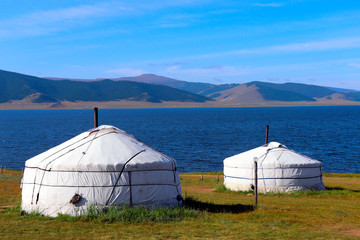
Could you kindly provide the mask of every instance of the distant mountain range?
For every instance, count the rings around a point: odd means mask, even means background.
[[[152,74],[144,74],[139,76],[131,77],[113,78],[112,81],[123,81],[140,82],[154,84],[164,85],[202,95],[222,102],[233,103],[243,103],[256,104],[276,101],[285,102],[312,102],[325,101],[329,102],[350,101],[360,101],[360,92],[355,90],[348,89],[324,87],[320,86],[296,83],[289,83],[279,84],[256,81],[242,84],[232,83],[234,84],[223,84],[217,85],[208,83],[192,82],[183,81]],[[71,79],[77,81],[98,81],[103,79]]]
[[[183,81],[161,76],[156,75],[152,74],[141,74],[143,75],[132,77],[111,78],[110,80],[117,81],[124,81],[139,82],[151,84],[163,85],[187,91],[205,96],[209,95],[213,93],[221,91],[235,87],[240,84],[225,84],[217,85],[208,83],[192,82]],[[98,78],[96,79],[66,79],[66,80],[86,82],[91,82],[105,80],[104,78]],[[50,77],[46,79],[57,80],[63,80],[65,79]]]
[[[223,105],[270,105],[282,103],[305,103],[348,104],[360,102],[360,92],[355,90],[325,87],[305,84],[293,83],[278,84],[258,81],[240,84],[237,83],[216,85],[216,84],[183,81],[152,74],[145,74],[134,77],[127,77],[108,79],[72,79],[50,78],[42,78],[11,72],[0,70],[0,102],[6,102],[25,99],[33,103],[55,103],[63,101],[68,101],[72,102],[81,101],[100,101],[98,102],[124,100],[131,101],[154,102],[158,103],[171,101],[178,102],[194,102],[198,103],[207,102],[221,103]]]
[[[11,100],[21,100],[27,97],[32,103],[67,101],[111,101],[122,100],[137,101],[158,102],[168,101],[191,102],[198,102],[213,101],[210,98],[178,89],[162,85],[150,84],[138,82],[128,81],[98,80],[100,81],[87,82],[64,80],[55,81],[7,71],[0,70],[0,102],[7,102]]]
[[[288,102],[317,102],[322,100],[330,102],[333,101],[360,101],[360,92],[355,90],[347,89],[324,87],[320,86],[296,83],[289,83],[279,84],[256,81],[242,84],[222,84],[218,85],[207,83],[189,82],[177,80],[151,74],[144,74],[136,77],[116,78],[117,81],[125,80],[129,81],[144,82],[155,84],[160,84],[184,90],[202,95],[219,101],[231,103],[248,103],[252,104],[257,103],[264,103],[273,101]]]

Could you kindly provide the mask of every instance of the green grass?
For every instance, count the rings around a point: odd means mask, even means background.
[[[21,197],[19,185],[21,174],[16,171],[9,171],[9,175],[13,176],[0,177],[0,206],[7,206],[0,209],[0,239],[149,239],[360,239],[360,175],[324,174],[324,181],[327,191],[306,191],[287,194],[259,194],[258,207],[253,208],[254,196],[248,192],[236,192],[228,191],[222,184],[222,175],[218,182],[216,175],[204,175],[203,181],[197,174],[180,174],[182,188],[185,199],[183,208],[167,209],[121,208],[92,209],[87,215],[75,217],[61,215],[56,218],[44,217],[36,213],[21,215],[19,202]]]
[[[21,176],[20,174],[12,175],[4,174],[0,174],[0,181],[21,181]],[[20,182],[19,183],[20,185]]]
[[[144,222],[149,223],[153,222],[166,223],[174,221],[181,221],[188,218],[200,218],[203,214],[199,211],[183,207],[169,208],[159,208],[149,209],[142,207],[127,207],[129,206],[115,207],[99,208],[95,206],[90,206],[87,214],[73,217],[68,215],[60,214],[57,218],[57,220],[64,221],[77,221],[82,220],[87,221],[106,222],[111,223],[115,222],[120,223],[142,223]]]
[[[90,204],[88,211],[85,215],[72,216],[65,214],[60,214],[54,219],[61,222],[62,221],[70,222],[83,221],[88,222],[92,221],[96,222],[119,223],[148,223],[155,222],[164,223],[181,221],[185,219],[198,218],[206,218],[206,213],[200,211],[186,206],[171,208],[157,207],[152,209],[148,209],[144,207],[130,207],[125,205],[123,206],[99,207]],[[29,220],[44,219],[51,219],[53,218],[44,216],[37,212],[26,213],[21,210],[21,204],[19,203],[14,206],[5,209],[4,214],[13,215],[20,215],[25,219]]]
[[[349,178],[360,178],[360,174],[346,173],[323,173],[323,177],[334,177]]]
[[[201,176],[201,175],[205,176],[212,175],[210,176],[215,176],[217,175],[222,176],[224,175],[223,172],[195,172],[191,173],[185,173],[182,175],[197,175]]]
[[[298,198],[301,197],[317,197],[319,198],[324,197],[322,198],[333,197],[335,198],[340,197],[342,198],[347,197],[351,197],[357,194],[359,194],[360,196],[360,190],[352,190],[339,187],[327,187],[326,190],[309,190],[301,191],[286,193],[258,193],[258,195],[276,196],[281,197],[281,196],[286,197]],[[251,190],[247,191],[233,191],[225,187],[226,186],[222,183],[221,183],[216,186],[214,191],[219,193],[224,192],[243,195],[247,195],[251,194],[251,195],[255,192]]]
[[[224,184],[222,183],[221,183],[217,185],[214,191],[221,193],[222,192],[230,192],[243,195],[252,194],[255,192],[251,190],[247,191],[231,191],[230,189],[226,188]],[[259,195],[262,193],[258,193]]]

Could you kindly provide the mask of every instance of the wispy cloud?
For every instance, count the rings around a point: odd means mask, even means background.
[[[162,23],[158,25],[157,26],[157,27],[166,28],[180,28],[185,27],[189,25],[188,23]]]
[[[316,41],[301,43],[296,43],[281,45],[277,45],[255,50],[254,52],[276,53],[281,52],[305,52],[316,51],[333,50],[360,47],[360,37],[355,37],[351,38],[333,39],[321,41]]]
[[[300,43],[293,43],[281,45],[274,45],[265,47],[257,48],[243,49],[224,52],[211,53],[207,54],[185,57],[185,59],[210,58],[222,57],[226,56],[235,55],[250,55],[275,54],[279,54],[301,52],[310,52],[323,51],[345,49],[356,48],[360,48],[360,37],[353,37],[351,38],[333,39],[321,41],[316,41]]]
[[[41,11],[34,12],[29,14],[21,15],[11,19],[0,21],[0,36],[5,37],[11,36],[15,37],[22,36],[34,36],[52,34],[50,33],[66,30],[95,21],[94,18],[113,16],[132,10],[120,4],[109,4],[101,3],[103,4],[89,5],[84,5],[73,7]]]
[[[74,68],[84,68],[84,66],[72,64],[70,65],[69,66],[69,67]]]
[[[237,66],[227,66],[217,65],[215,66],[210,66],[199,68],[184,68],[180,66],[171,66],[165,69],[165,73],[170,74],[180,74],[184,75],[201,76],[208,76],[210,75],[214,77],[221,76],[239,76],[244,75],[247,73],[246,68],[241,67]]]
[[[349,63],[348,65],[355,68],[359,68],[360,70],[360,63]]]
[[[106,71],[106,73],[110,73],[115,74],[121,76],[135,76],[140,75],[145,73],[144,71],[140,69],[125,68],[121,68],[119,69],[115,69]]]
[[[148,63],[149,66],[154,67],[162,67],[177,66],[186,66],[191,64],[188,62],[173,62],[165,63],[167,62],[163,63],[155,63],[151,62],[153,63]]]
[[[260,7],[281,7],[285,4],[284,3],[278,2],[274,2],[270,3],[254,3],[253,6]]]
[[[76,6],[72,7],[38,11],[27,14],[17,16],[13,18],[0,21],[0,37],[7,37],[32,36],[38,36],[47,35],[56,32],[64,31],[84,25],[93,23],[102,19],[121,16],[130,16],[130,17],[147,14],[154,11],[170,7],[201,4],[204,0],[189,0],[171,1],[167,3],[155,0],[150,2],[145,0],[133,1],[131,2],[114,0],[109,2],[102,2],[93,4]],[[158,26],[165,28],[181,27],[186,26],[187,22],[184,23],[179,20],[178,22],[166,23]]]

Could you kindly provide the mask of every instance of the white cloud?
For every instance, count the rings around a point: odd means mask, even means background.
[[[191,64],[187,62],[170,62],[160,63],[152,62],[147,64],[152,67],[167,67],[176,65],[179,66],[177,65],[186,66]]]
[[[5,37],[31,36],[46,35],[51,33],[65,30],[94,21],[94,18],[101,17],[107,17],[121,14],[127,11],[131,11],[131,9],[125,7],[120,4],[98,4],[96,5],[84,5],[73,7],[49,10],[43,11],[39,11],[15,17],[15,18],[0,21],[0,36]]]
[[[166,28],[180,28],[188,26],[188,24],[186,23],[162,23],[158,25],[157,26],[157,27]]]
[[[278,2],[275,2],[271,3],[254,3],[253,6],[260,7],[280,7],[284,5],[283,3]]]
[[[278,54],[299,52],[310,52],[321,51],[334,50],[354,48],[360,48],[360,37],[353,37],[351,38],[333,39],[321,41],[316,41],[300,43],[293,43],[281,45],[274,45],[265,47],[248,49],[243,49],[224,52],[211,53],[207,54],[185,57],[185,59],[210,58],[221,57],[233,55],[249,55]]]
[[[184,75],[203,76],[214,76],[212,77],[221,76],[237,76],[246,75],[247,71],[246,68],[241,67],[237,66],[227,66],[215,65],[217,66],[212,66],[200,68],[184,68],[180,66],[171,66],[165,69],[165,73],[168,74],[180,74]]]
[[[354,37],[354,38],[332,39],[331,40],[317,41],[301,43],[296,43],[284,45],[273,46],[263,49],[269,52],[284,52],[288,51],[293,52],[314,51],[332,50],[343,49],[360,47],[360,37]]]
[[[360,68],[360,63],[349,63],[348,65],[355,68]]]
[[[69,67],[74,68],[85,68],[83,66],[79,65],[71,64],[73,65],[69,65]]]
[[[185,0],[164,2],[155,0],[150,2],[145,0],[133,1],[122,1],[115,0],[108,2],[102,2],[91,5],[83,5],[65,8],[39,11],[17,16],[13,18],[0,21],[0,37],[7,37],[39,36],[51,34],[51,33],[65,31],[80,26],[93,23],[105,18],[123,16],[133,16],[146,14],[163,8],[180,6],[201,4],[204,0]],[[166,23],[158,26],[164,28],[181,27],[186,26],[186,23],[178,22]]]
[[[36,24],[41,25],[46,24],[63,21],[72,21],[78,19],[82,19],[90,17],[99,16],[103,15],[109,12],[109,9],[105,6],[97,6],[86,5],[82,6],[74,7],[69,8],[53,10],[46,11],[42,11],[23,16],[16,20],[23,22],[24,18],[28,21],[25,23],[31,25]]]
[[[146,73],[143,70],[139,69],[124,68],[120,68],[120,69],[109,70],[105,72],[108,73],[110,73],[115,74],[121,76],[136,76]]]

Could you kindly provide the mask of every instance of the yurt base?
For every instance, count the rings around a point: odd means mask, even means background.
[[[270,187],[266,187],[259,185],[258,186],[258,192],[261,193],[287,193],[299,191],[314,190],[325,190],[325,188],[324,184],[320,183],[317,184],[312,186],[282,186]],[[252,187],[248,185],[241,185],[234,183],[228,183],[224,182],[224,186],[228,189],[232,191],[253,191],[253,187]]]

